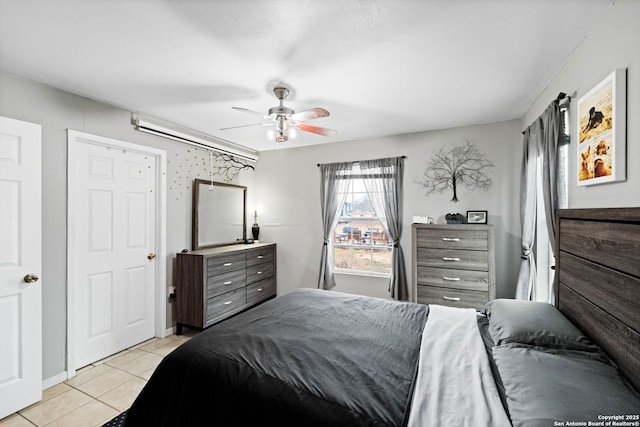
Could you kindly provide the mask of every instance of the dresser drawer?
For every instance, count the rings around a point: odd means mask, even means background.
[[[265,280],[259,281],[247,286],[246,290],[247,294],[247,304],[254,304],[264,300],[276,294],[275,277],[272,277]]]
[[[465,290],[451,289],[428,286],[417,285],[417,302],[424,304],[435,304],[463,308],[473,308],[479,311],[488,301],[488,293]]]
[[[246,269],[240,269],[217,275],[207,277],[207,289],[206,298],[209,298],[246,286]]]
[[[453,249],[488,250],[488,232],[485,230],[464,230],[442,229],[417,230],[417,247],[424,247],[448,249]]]
[[[271,263],[265,263],[257,265],[247,268],[247,275],[246,280],[248,284],[274,276],[275,269],[274,265],[271,261]]]
[[[242,308],[246,303],[246,288],[241,288],[207,300],[206,317],[206,324],[217,318],[236,309]]]
[[[225,272],[246,268],[246,255],[243,251],[242,253],[222,255],[207,258],[207,276],[210,276],[227,273]]]
[[[489,271],[484,271],[427,267],[418,266],[417,269],[417,284],[433,286],[444,288],[460,289],[478,291],[489,291]]]
[[[488,271],[489,259],[488,251],[465,250],[451,250],[427,248],[423,248],[417,247],[417,266],[423,266],[456,269]]]
[[[246,256],[247,268],[258,264],[267,263],[274,263],[275,253],[274,247],[264,247],[266,248],[253,249],[247,252]]]

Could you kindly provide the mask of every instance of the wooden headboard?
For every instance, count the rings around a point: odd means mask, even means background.
[[[556,250],[556,277],[555,281],[556,301],[558,309],[595,342],[605,350],[636,389],[640,391],[640,208],[601,208],[597,209],[565,209],[556,211],[556,223],[558,232]]]

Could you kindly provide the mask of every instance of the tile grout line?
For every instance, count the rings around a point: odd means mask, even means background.
[[[123,411],[100,399],[100,397],[113,390],[113,388],[95,397],[77,387],[80,386],[100,376],[86,380],[76,385],[69,384],[67,381],[61,383],[69,387],[70,389],[51,398],[38,403],[43,403],[47,401],[70,392],[72,390],[76,391],[88,397],[90,400],[74,409],[56,418],[48,420],[45,426],[54,422],[74,411],[85,406],[93,401],[97,401],[112,409],[119,414]],[[101,365],[105,365],[112,369],[114,369],[132,376],[134,378],[140,379],[146,382],[149,380],[115,366],[110,365],[106,362],[115,359],[115,355],[97,362],[90,364],[93,368],[95,368]],[[17,412],[19,416],[35,426],[39,426],[23,414],[22,410]],[[156,354],[145,350],[139,350],[149,354]],[[122,352],[123,354],[131,350],[127,349]],[[128,379],[125,383],[132,380]]]
[[[146,384],[149,379],[142,376],[150,370],[146,370],[138,374],[127,371],[119,366],[110,365],[108,362],[133,351],[139,351],[145,353],[122,364],[121,366],[135,360],[148,354],[161,357],[161,361],[153,368],[154,372],[160,362],[174,350],[199,333],[197,331],[194,335],[186,335],[182,338],[174,335],[162,338],[153,338],[126,349],[113,355],[90,364],[80,369],[83,370],[89,366],[93,369],[103,365],[111,369],[114,369],[132,376],[129,380],[101,394],[100,396],[94,397],[77,387],[105,374],[101,374],[75,385],[69,384],[67,380],[48,388],[54,387],[60,384],[66,385],[69,389],[46,400],[42,400],[5,418],[8,418],[14,415],[25,421],[32,426],[38,427],[38,425],[25,416],[22,412],[27,409],[35,405],[40,404],[65,394],[73,390],[91,399],[69,412],[54,419],[46,420],[44,426],[48,425],[89,404],[96,401],[115,411],[120,415],[123,411],[100,399],[103,396],[118,387],[134,379],[142,380]],[[159,349],[170,345],[174,347],[169,352],[155,353]],[[160,345],[146,349],[141,348],[158,341],[165,341]]]

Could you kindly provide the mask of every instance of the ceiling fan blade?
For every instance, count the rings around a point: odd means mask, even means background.
[[[321,108],[314,108],[306,110],[290,115],[290,119],[296,121],[305,121],[318,118],[326,117],[330,115],[329,111],[325,109]]]
[[[233,109],[247,113],[259,116],[266,120],[272,120],[272,118],[268,116],[266,116],[262,113],[244,108],[240,107],[230,107]]]
[[[338,133],[336,130],[320,127],[312,125],[305,123],[298,123],[294,125],[297,129],[307,132],[318,134],[324,136],[334,136]]]
[[[237,126],[221,128],[220,130],[226,130],[239,128],[255,126],[269,126],[273,124],[271,123],[255,123],[253,124],[241,125]]]

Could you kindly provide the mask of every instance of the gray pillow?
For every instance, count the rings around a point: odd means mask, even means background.
[[[496,345],[500,345],[508,343],[517,343],[573,350],[601,352],[602,350],[591,341],[558,310],[553,306],[546,303],[507,299],[499,299],[488,302],[483,308],[481,312],[489,318],[489,330],[492,338]]]
[[[604,421],[598,416],[607,415],[616,415],[620,416],[640,414],[640,398],[621,376],[613,365],[564,351],[544,349],[535,349],[531,347],[506,345],[493,348],[493,355],[503,382],[509,414],[514,427],[553,426],[556,422],[577,421],[587,425],[589,421],[596,422]]]

